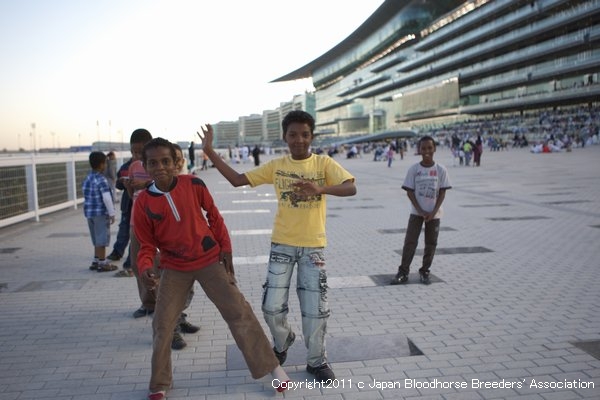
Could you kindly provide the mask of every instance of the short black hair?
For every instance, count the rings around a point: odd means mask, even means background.
[[[151,134],[148,130],[141,128],[133,131],[130,138],[130,144],[137,143],[146,143],[152,139],[152,135]]]
[[[291,111],[283,118],[282,123],[283,136],[284,138],[288,128],[291,123],[301,123],[309,125],[310,131],[312,136],[314,134],[315,126],[315,121],[313,117],[308,113],[304,111],[300,110]]]
[[[433,144],[435,150],[436,148],[436,143],[433,137],[427,135],[422,137],[421,137],[418,142],[417,149],[420,149],[421,143],[427,141],[431,141]]]
[[[107,157],[103,152],[99,151],[94,151],[90,153],[89,158],[89,162],[92,169],[96,170],[100,168],[101,164],[106,162]]]
[[[143,149],[142,156],[142,161],[145,166],[147,159],[147,154],[146,154],[149,149],[154,149],[160,147],[165,147],[169,149],[174,162],[178,159],[175,146],[169,141],[163,138],[159,137],[151,140],[145,144]]]

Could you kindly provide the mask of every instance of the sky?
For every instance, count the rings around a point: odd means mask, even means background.
[[[345,0],[93,0],[0,0],[0,150],[10,150],[88,145],[97,140],[127,142],[133,129],[146,128],[154,135],[174,141],[191,141],[202,124],[236,120],[240,115],[261,114],[263,110],[276,109],[282,102],[291,101],[294,95],[314,90],[311,79],[277,83],[270,82],[307,64],[332,48],[353,32],[382,4],[384,0],[363,0],[352,2]]]

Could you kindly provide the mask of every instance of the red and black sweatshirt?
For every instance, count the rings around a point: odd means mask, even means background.
[[[160,249],[160,268],[182,271],[196,270],[218,262],[220,252],[232,252],[231,241],[224,221],[208,189],[202,180],[192,175],[180,175],[175,177],[169,192],[161,192],[152,184],[139,194],[134,203],[134,230],[140,246],[137,258],[139,274],[153,266],[156,249]]]

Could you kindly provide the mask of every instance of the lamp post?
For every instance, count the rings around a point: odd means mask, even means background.
[[[36,125],[37,124],[33,123],[31,125],[31,130],[30,135],[32,139],[32,147],[33,153],[36,153],[36,135],[35,131]]]

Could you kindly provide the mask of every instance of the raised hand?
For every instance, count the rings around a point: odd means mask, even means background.
[[[202,133],[198,132],[197,133],[198,136],[202,143],[203,149],[208,149],[212,148],[214,134],[212,126],[210,124],[206,124],[206,125],[201,127]]]

